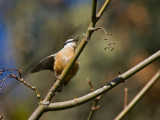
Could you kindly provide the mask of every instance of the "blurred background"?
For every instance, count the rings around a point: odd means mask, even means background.
[[[93,1],[89,0],[0,0],[0,70],[3,66],[11,68],[21,69],[25,80],[29,83],[37,87],[43,99],[47,92],[54,82],[55,78],[54,74],[49,71],[45,71],[33,74],[30,73],[31,68],[39,61],[45,57],[61,49],[65,41],[70,38],[74,38],[78,37],[82,38],[90,22],[91,5]],[[63,88],[62,92],[57,94],[52,101],[57,102],[73,99],[84,95],[90,92],[90,88],[86,81],[87,77],[91,80],[95,89],[101,87],[119,75],[119,73],[123,73],[148,57],[160,49],[160,13],[159,1],[143,0],[122,0],[124,1],[113,0],[98,22],[96,26],[105,28],[107,32],[112,33],[109,37],[115,43],[113,52],[109,49],[103,50],[108,43],[103,39],[106,37],[103,31],[100,30],[95,32],[83,52],[79,58],[80,64],[80,70],[67,86]],[[124,88],[128,87],[128,100],[130,101],[153,76],[160,66],[158,59],[157,61],[153,63],[129,79],[124,83],[106,93],[99,103],[102,106],[95,112],[94,120],[113,120],[123,108],[124,94]],[[12,79],[6,79],[6,87],[3,86],[0,92],[0,115],[3,115],[4,120],[24,120],[29,118],[29,117],[38,105],[38,101],[33,91],[17,81]],[[158,120],[160,117],[160,80],[153,87],[141,100],[123,120]],[[92,102],[89,102],[78,107],[66,110],[45,113],[41,118],[41,120],[83,120],[87,118],[92,104]],[[98,10],[104,2],[104,0],[98,1]],[[4,73],[0,78],[1,80],[10,73]]]

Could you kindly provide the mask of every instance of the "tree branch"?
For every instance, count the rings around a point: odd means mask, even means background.
[[[87,120],[91,120],[93,117],[96,110],[100,108],[100,105],[98,105],[99,100],[101,99],[103,95],[99,95],[101,96],[96,97],[93,101],[91,108],[91,109],[87,118]],[[92,92],[95,90],[89,78],[87,79],[87,83],[88,83],[90,87]]]
[[[7,76],[2,79],[4,80],[0,80],[0,84],[1,82],[0,87],[0,91],[2,87],[5,86],[6,88],[5,80],[8,78],[12,78],[22,83],[26,86],[31,89],[35,92],[38,99],[39,101],[40,99],[40,95],[36,87],[33,86],[28,83],[23,79],[21,70],[8,68],[7,67],[3,67],[2,70],[0,68],[0,75],[3,75],[4,72],[9,72],[10,74],[11,75],[7,75]],[[18,74],[18,75],[15,74],[19,73]],[[15,72],[17,73],[14,73]]]
[[[97,4],[97,0],[92,0],[92,9],[91,18],[92,22],[96,22],[96,10]]]
[[[56,81],[54,85],[51,88],[42,102],[44,104],[40,104],[38,107],[33,113],[30,117],[29,120],[32,120],[39,119],[45,110],[45,109],[44,105],[48,105],[49,101],[51,100],[55,93],[58,87],[63,81],[64,78],[67,74],[71,67],[78,58],[81,53],[85,47],[89,40],[91,36],[94,31],[89,29],[90,28],[94,28],[96,23],[99,20],[100,16],[96,21],[92,20],[91,21],[89,26],[86,32],[85,38],[81,40],[81,41],[75,52],[75,54],[69,62],[68,64],[63,71],[60,76]],[[94,15],[95,15],[96,8],[96,4],[97,0],[93,0],[92,10],[91,14]],[[101,10],[101,16],[108,5],[109,3],[110,2],[106,2],[108,1],[112,1],[110,0],[106,0],[106,1],[104,4],[102,7],[103,7]]]
[[[154,54],[143,61],[137,65],[121,75],[120,75],[116,78],[101,88],[98,89],[88,94],[78,98],[71,100],[63,102],[51,103],[47,106],[46,107],[46,111],[51,111],[62,110],[78,106],[87,102],[99,96],[113,88],[123,82],[128,78],[130,77],[139,71],[143,68],[150,64],[154,61],[160,57],[160,50]]]
[[[120,114],[113,120],[120,120],[133,108],[136,104],[145,94],[154,84],[159,78],[160,80],[160,68],[158,71],[152,78],[144,87],[133,99],[125,108],[124,110],[120,112]]]
[[[106,0],[102,7],[96,16],[98,21],[99,19],[102,15],[104,12],[106,8],[109,4],[111,0]]]

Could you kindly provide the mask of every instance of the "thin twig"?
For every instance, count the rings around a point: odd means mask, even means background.
[[[94,114],[96,110],[100,108],[100,105],[98,105],[99,100],[101,99],[102,95],[101,95],[97,97],[96,97],[93,102],[91,108],[91,109],[87,118],[87,120],[91,120],[92,119]],[[95,90],[89,78],[87,78],[87,83],[88,83],[90,87],[92,92]]]
[[[10,75],[9,75],[5,77],[4,76],[3,80],[0,81],[1,82],[0,89],[1,90],[3,86],[6,86],[5,81],[6,79],[10,77]]]
[[[112,33],[107,33],[107,31],[102,27],[97,27],[95,28],[90,28],[90,30],[95,31],[99,30],[99,29],[103,30],[104,34],[105,32],[106,38],[103,40],[106,40],[108,44],[108,45],[104,47],[105,51],[107,48],[110,49],[112,52],[114,49],[114,47],[112,45],[116,44],[109,38],[109,35],[112,35]]]
[[[158,71],[151,79],[143,88],[133,99],[125,108],[125,109],[120,112],[119,115],[113,120],[120,120],[134,107],[138,102],[146,93],[155,83],[155,82],[159,80],[157,79],[160,79],[160,68]]]
[[[127,105],[128,97],[128,88],[125,88],[124,91],[124,109]]]
[[[19,81],[23,83],[23,84],[31,89],[35,92],[38,99],[40,100],[40,95],[36,87],[32,86],[28,83],[26,81],[25,82],[23,78],[20,78],[16,77],[13,73],[10,77],[10,78],[14,78],[14,79]]]
[[[6,86],[5,81],[7,78],[14,78],[16,80],[21,82],[26,86],[35,91],[37,98],[40,99],[40,95],[37,89],[35,88],[37,87],[32,86],[25,81],[22,77],[22,75],[21,70],[13,69],[5,67],[4,66],[2,70],[0,70],[1,76],[4,72],[8,72],[7,71],[11,74],[9,75],[7,75],[7,76],[2,79],[4,80],[1,80],[0,91],[2,89],[3,85]],[[12,72],[18,72],[19,77],[18,75],[18,77]]]

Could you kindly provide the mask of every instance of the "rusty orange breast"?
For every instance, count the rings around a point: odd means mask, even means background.
[[[57,77],[61,74],[71,58],[73,57],[74,53],[74,48],[70,48],[66,47],[68,48],[64,48],[59,52],[58,52],[55,58],[54,69],[56,76]],[[72,80],[72,78],[77,72],[79,68],[79,63],[76,61],[73,66],[70,70],[66,76],[63,85],[64,83],[64,85],[68,83],[71,78]]]

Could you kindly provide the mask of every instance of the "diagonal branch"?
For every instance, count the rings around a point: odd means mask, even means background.
[[[120,120],[133,108],[136,104],[145,94],[154,84],[157,80],[158,81],[159,78],[160,80],[160,68],[158,71],[152,78],[144,87],[134,98],[125,108],[125,109],[120,112],[119,115],[113,120]]]
[[[92,22],[96,22],[96,10],[97,4],[97,0],[92,0],[92,9],[91,18]]]
[[[81,53],[88,42],[88,41],[90,38],[93,32],[93,31],[88,29],[87,31],[84,39],[82,39],[81,43],[80,43],[75,52],[75,54],[70,61],[63,71],[59,78],[57,79],[55,83],[51,88],[47,94],[44,100],[46,102],[51,100],[53,98],[51,97],[55,95],[54,94],[56,91],[59,85],[60,85],[67,74],[71,67],[78,58]],[[92,7],[92,11],[91,15],[92,13],[92,18],[90,19],[95,18],[96,10],[97,0],[93,0]],[[89,26],[90,27],[94,27],[97,21],[93,20],[91,20],[91,22]]]
[[[96,16],[97,18],[98,21],[99,19],[102,15],[109,4],[111,0],[106,0],[102,7]]]
[[[160,57],[160,50],[154,54],[143,61],[137,65],[121,75],[120,75],[116,78],[104,86],[88,94],[81,97],[77,98],[76,99],[63,102],[51,103],[47,106],[46,107],[46,111],[52,111],[68,109],[74,107],[78,106],[87,102],[99,96],[113,88],[123,82],[128,78],[130,77],[145,67],[150,64],[154,61]]]
[[[43,103],[48,105],[49,101],[51,100],[55,93],[58,87],[61,83],[61,81],[62,83],[65,76],[66,76],[71,67],[78,58],[81,53],[90,39],[91,36],[94,31],[89,29],[90,28],[94,28],[96,24],[100,17],[99,16],[97,20],[97,17],[96,20],[91,20],[91,21],[87,30],[86,33],[85,37],[82,39],[80,43],[75,52],[75,54],[69,62],[68,64],[63,71],[59,78],[51,88],[42,102]],[[45,110],[45,106],[42,104],[41,103],[38,107],[33,113],[30,117],[29,120],[38,119],[39,119],[44,112]],[[96,10],[97,0],[93,0],[92,6],[92,10],[91,14],[94,15],[96,14]],[[110,0],[106,0],[100,11],[101,15],[102,15],[109,3],[108,1],[112,1]]]
[[[40,99],[40,95],[36,87],[32,86],[23,79],[21,70],[8,68],[7,67],[3,67],[2,70],[0,68],[0,75],[3,75],[4,72],[9,72],[10,74],[11,75],[7,75],[7,76],[2,79],[4,80],[0,80],[0,84],[1,82],[0,87],[0,91],[2,87],[5,86],[6,88],[5,80],[8,78],[12,78],[22,83],[26,86],[31,89],[35,92],[38,99],[39,101]],[[14,75],[16,74],[14,72],[18,73],[18,75]]]

